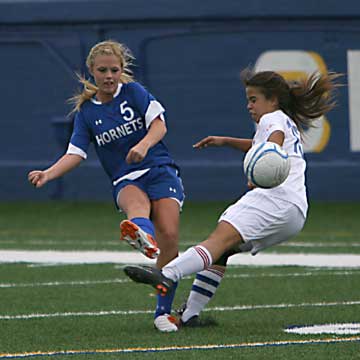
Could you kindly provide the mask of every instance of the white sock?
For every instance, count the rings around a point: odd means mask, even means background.
[[[211,265],[212,261],[212,257],[208,250],[202,246],[195,246],[188,249],[181,255],[166,265],[162,270],[163,275],[168,278],[176,282],[180,280],[183,277],[200,271],[206,268]]]
[[[186,304],[186,308],[181,318],[184,323],[194,316],[198,316],[214,295],[224,275],[225,268],[223,271],[218,268],[209,267],[209,268],[197,273],[196,277],[193,283],[191,292],[190,293]]]

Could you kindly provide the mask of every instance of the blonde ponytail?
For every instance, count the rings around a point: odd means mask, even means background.
[[[83,85],[83,89],[80,93],[76,94],[68,100],[68,102],[74,105],[72,110],[70,114],[74,113],[75,112],[80,111],[82,104],[94,97],[97,93],[98,87],[88,80],[87,80],[82,76],[78,73],[77,75],[79,82]]]

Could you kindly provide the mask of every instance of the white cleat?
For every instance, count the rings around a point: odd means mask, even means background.
[[[156,259],[160,252],[156,242],[152,236],[144,231],[138,226],[134,223],[128,220],[123,220],[120,224],[120,239],[127,242],[129,245],[143,253],[147,257],[152,259]]]
[[[175,317],[168,314],[164,314],[159,316],[154,320],[154,325],[156,329],[162,332],[174,332],[178,331],[178,327],[177,325],[178,321]]]

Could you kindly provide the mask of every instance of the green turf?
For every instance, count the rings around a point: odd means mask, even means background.
[[[113,359],[240,359],[356,359],[359,355],[360,342],[296,345],[275,346],[278,341],[298,341],[308,339],[349,339],[352,335],[306,335],[286,334],[283,328],[293,325],[360,322],[360,269],[307,268],[303,267],[258,267],[230,266],[216,295],[202,316],[216,320],[217,326],[195,329],[183,329],[176,334],[160,334],[153,329],[152,322],[155,299],[151,288],[130,282],[123,273],[121,266],[112,264],[53,266],[31,266],[27,264],[0,264],[0,359],[6,354],[78,350],[86,353],[67,356],[63,355],[53,356],[54,359],[88,359],[92,360]],[[118,224],[121,217],[109,203],[73,203],[50,202],[46,203],[0,203],[0,249],[130,250],[118,241]],[[310,208],[308,221],[302,233],[288,245],[279,246],[269,251],[317,253],[359,253],[360,204],[329,204],[313,203]],[[181,249],[206,237],[215,226],[218,216],[227,204],[223,202],[211,203],[194,203],[188,202],[181,217]],[[190,277],[180,282],[175,301],[176,308],[186,299],[192,281]],[[239,344],[244,347],[234,349],[184,350],[184,346],[208,345]],[[111,353],[111,349],[125,349],[129,348],[147,349],[147,352]],[[163,349],[167,347],[178,347],[182,349],[149,353],[149,348]],[[253,346],[266,343],[276,343],[271,346]],[[109,353],[104,354],[92,352],[101,349]]]
[[[24,264],[0,265],[1,317],[18,315],[51,314],[55,317],[24,319],[0,319],[1,351],[8,353],[65,350],[118,349],[139,347],[190,346],[212,344],[238,344],[310,338],[331,338],[331,335],[306,336],[290,335],[283,332],[284,327],[291,325],[359,321],[359,305],[342,305],[341,302],[360,300],[360,288],[355,286],[360,280],[360,270],[353,270],[350,275],[345,271],[325,269],[303,269],[295,267],[267,268],[231,267],[209,309],[202,315],[216,320],[217,326],[199,329],[185,329],[176,334],[160,334],[152,328],[152,312],[155,300],[151,289],[131,282],[102,284],[70,285],[69,282],[119,279],[126,280],[121,269],[113,265],[84,265],[41,267],[29,267]],[[267,354],[289,359],[294,347],[309,357],[313,351],[325,359],[326,349],[343,354],[356,354],[358,348],[354,343],[305,346],[295,345],[275,349],[263,348],[256,349],[210,350],[195,351],[199,360],[211,356],[215,359],[225,359],[240,353],[250,359],[260,359]],[[191,284],[191,278],[181,281],[177,294],[176,305],[180,305],[187,294]],[[141,354],[149,358],[165,359],[169,353]],[[180,359],[184,356],[190,356],[190,352],[173,351],[171,357]],[[136,359],[141,355],[121,354],[119,358]],[[87,355],[91,359],[105,358],[104,355]],[[123,314],[129,310],[140,311],[139,314]],[[248,306],[248,308],[235,310],[233,306]],[[84,358],[85,355],[74,355],[70,358]],[[3,288],[5,284],[12,284],[12,288]],[[219,312],[216,307],[226,307]],[[57,284],[49,285],[56,280]],[[237,278],[246,275],[250,277]]]
[[[119,235],[118,226],[123,215],[118,213],[111,203],[96,203],[88,202],[84,203],[68,202],[46,202],[42,203],[0,203],[0,248],[7,249],[47,249],[112,250],[127,250],[126,244],[119,243],[118,239]],[[302,232],[294,239],[289,242],[291,246],[284,244],[269,251],[286,252],[360,253],[360,203],[312,203],[310,206],[308,220]],[[206,238],[215,227],[218,218],[229,202],[209,202],[205,203],[187,202],[184,207],[181,217],[180,246],[182,250]]]

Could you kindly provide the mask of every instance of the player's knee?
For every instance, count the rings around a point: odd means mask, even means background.
[[[161,231],[157,231],[156,235],[156,239],[162,253],[164,253],[173,254],[171,253],[177,254],[178,250],[178,233],[175,231],[171,229],[165,229]]]
[[[177,244],[178,240],[178,232],[176,229],[169,227],[164,227],[160,229],[158,227],[157,230],[157,237],[159,241],[163,241],[164,243],[175,244],[173,243]]]

